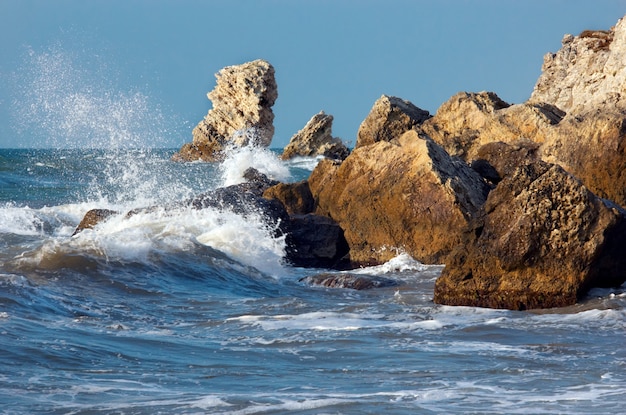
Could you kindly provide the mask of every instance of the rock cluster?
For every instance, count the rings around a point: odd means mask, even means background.
[[[302,130],[295,134],[283,151],[281,158],[285,160],[300,156],[300,157],[323,156],[330,158],[342,160],[348,156],[349,150],[343,142],[338,138],[332,136],[332,126],[333,116],[326,114],[322,111],[312,117]]]
[[[349,155],[331,135],[332,117],[320,112],[293,138],[282,157],[325,155],[306,181],[295,183],[274,183],[252,174],[247,184],[215,191],[190,201],[193,207],[217,206],[243,212],[250,207],[264,213],[289,242],[287,258],[293,265],[340,269],[382,263],[403,252],[425,263],[445,263],[445,267],[435,286],[434,301],[443,304],[518,309],[570,306],[583,297],[591,287],[618,286],[626,281],[626,99],[626,19],[607,31],[586,31],[577,36],[566,35],[560,52],[546,55],[542,73],[528,102],[512,105],[491,92],[457,93],[432,115],[403,99],[384,95],[376,101],[358,131],[355,149]],[[277,94],[272,69],[267,62],[259,61],[226,69],[218,74],[218,87],[209,95],[215,106],[194,131],[194,142],[186,148],[197,158],[213,160],[229,141],[241,146],[251,139],[268,146],[273,131],[271,108]],[[387,282],[346,274],[323,274],[305,279],[308,284],[359,289],[381,286]],[[84,227],[107,216],[96,211]],[[256,134],[237,136],[242,129]],[[188,158],[182,149],[178,156]]]
[[[271,142],[274,132],[272,107],[278,95],[274,67],[265,60],[256,60],[244,64],[226,67],[216,74],[217,82],[215,88],[207,94],[213,105],[206,116],[193,130],[193,141],[184,145],[174,158],[181,161],[199,160],[210,161],[220,160],[223,156],[222,152],[228,145],[243,146],[251,143],[261,146],[268,146]]]
[[[357,148],[340,165],[327,159],[318,164],[309,178],[309,185],[316,204],[316,213],[333,218],[343,229],[350,248],[350,258],[354,264],[363,265],[382,263],[397,256],[398,248],[425,263],[441,263],[453,247],[459,243],[461,232],[475,213],[483,205],[489,189],[479,175],[463,162],[453,159],[438,145],[428,137],[421,137],[414,131],[408,131],[395,140],[378,142]]]
[[[423,262],[442,262],[447,264],[435,287],[435,301],[442,304],[524,309],[573,305],[593,287],[620,286],[626,279],[626,156],[626,103],[623,99],[626,82],[626,24],[623,19],[611,31],[586,31],[577,36],[565,36],[562,51],[548,55],[533,95],[526,103],[511,105],[491,92],[459,93],[441,106],[433,117],[404,100],[382,96],[359,129],[356,148],[343,162],[321,161],[307,181],[315,202],[315,212],[337,221],[344,231],[354,265],[383,262],[400,250]]]
[[[171,210],[184,208],[199,209],[211,208],[230,211],[242,216],[260,215],[273,231],[275,237],[285,237],[286,245],[286,261],[294,266],[337,269],[346,268],[348,264],[345,259],[348,252],[348,247],[341,228],[331,219],[308,212],[292,214],[287,211],[285,204],[289,205],[288,200],[283,203],[280,199],[269,196],[263,198],[263,194],[272,195],[267,191],[273,187],[281,188],[285,186],[272,180],[255,169],[249,168],[244,173],[244,183],[219,188],[172,206],[150,207],[135,209],[123,215],[127,219],[137,214],[150,212],[160,208]],[[97,225],[120,213],[105,209],[93,209],[87,212],[73,233],[73,237],[86,229],[92,229]]]

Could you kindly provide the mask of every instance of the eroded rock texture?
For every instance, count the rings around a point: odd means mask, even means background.
[[[557,165],[536,161],[518,168],[514,174],[505,178],[490,194],[481,213],[470,224],[461,243],[456,246],[435,286],[434,302],[443,304],[515,309],[549,308],[575,304],[591,287],[609,287],[621,284],[626,278],[626,218],[622,209],[595,196],[578,180]]]
[[[323,156],[335,159],[343,160],[348,156],[349,150],[343,142],[338,138],[332,136],[332,125],[333,119],[332,115],[326,114],[322,111],[311,118],[302,130],[297,133],[291,138],[289,143],[284,149],[281,158],[285,160],[300,156],[302,157]]]
[[[184,145],[174,158],[180,160],[196,160],[213,161],[220,160],[223,156],[222,152],[228,145],[241,146],[252,144],[266,147],[270,145],[274,132],[272,107],[278,95],[274,68],[270,63],[264,60],[257,60],[243,64],[226,67],[216,74],[216,87],[207,94],[213,105],[206,116],[192,131],[193,141]]]

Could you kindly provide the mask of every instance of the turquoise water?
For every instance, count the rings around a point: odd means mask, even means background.
[[[250,165],[284,181],[306,178],[317,160],[279,161],[273,151],[246,149],[233,153],[223,165],[171,163],[172,150],[0,150],[0,414],[378,414],[499,413],[584,414],[620,413],[626,393],[626,295],[623,290],[596,290],[581,304],[565,309],[529,312],[439,306],[432,303],[433,287],[441,266],[425,266],[403,254],[384,265],[356,271],[396,279],[399,286],[363,291],[310,287],[298,280],[321,270],[293,268],[283,263],[284,241],[275,237],[259,217],[217,210],[157,209],[125,219],[124,212],[137,207],[169,206],[205,191],[236,182],[245,168]],[[90,230],[71,236],[87,209],[110,208],[122,213]]]

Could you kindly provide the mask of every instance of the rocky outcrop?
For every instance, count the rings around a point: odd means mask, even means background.
[[[464,163],[449,156],[442,148],[429,138],[420,136],[414,131],[409,131],[391,142],[382,141],[355,149],[340,165],[329,160],[320,162],[309,177],[309,186],[316,202],[316,213],[334,219],[342,228],[350,248],[350,259],[356,264],[373,264],[387,261],[402,251],[425,263],[441,263],[452,249],[459,243],[461,232],[485,200],[488,188],[480,176]]]
[[[442,105],[434,116],[415,128],[421,133],[427,135],[441,145],[452,155],[460,157],[470,164],[485,157],[478,152],[495,142],[507,143],[514,146],[523,141],[536,143],[537,149],[527,153],[531,157],[562,165],[566,170],[583,181],[588,188],[598,195],[612,200],[626,207],[626,175],[621,173],[626,170],[626,111],[620,112],[615,108],[601,108],[578,115],[567,114],[551,104],[532,102],[509,106],[492,93],[459,93]]]
[[[434,302],[442,304],[517,309],[558,307],[575,304],[591,287],[605,287],[618,286],[626,280],[626,212],[614,205],[595,196],[575,178],[557,165],[536,161],[518,168],[514,174],[505,178],[489,195],[484,207],[465,232],[463,241],[456,246],[435,286]]]
[[[213,161],[220,160],[223,156],[222,152],[229,145],[241,146],[252,144],[268,147],[271,142],[274,132],[272,107],[278,95],[274,67],[265,60],[257,60],[243,64],[226,67],[216,74],[217,81],[216,86],[208,95],[213,105],[206,116],[193,130],[193,141],[184,145],[173,158],[177,160],[196,160]]]
[[[495,93],[489,92],[472,93],[462,92],[454,96],[440,107],[434,116],[419,126],[418,130],[427,135],[444,147],[449,154],[460,157],[470,163],[477,159],[477,152],[483,145],[494,142],[503,142],[507,143],[523,139],[528,139],[541,144],[557,132],[555,126],[560,123],[566,113],[551,105],[542,103],[511,105],[500,99]]]
[[[332,125],[333,119],[332,115],[326,114],[322,111],[311,118],[302,130],[295,134],[285,148],[281,156],[284,161],[296,157],[306,157],[323,156],[335,159],[342,160],[348,156],[349,150],[343,142],[338,138],[332,136]]]
[[[430,117],[430,113],[417,107],[410,102],[397,97],[382,95],[374,104],[368,115],[359,127],[357,135],[356,148],[373,144],[380,141],[389,141],[399,138],[402,134],[425,121]]]
[[[614,28],[607,31],[601,30],[587,30],[576,36],[568,34],[563,37],[561,49],[556,53],[545,54],[542,71],[529,101],[551,103],[567,113],[582,114],[600,108],[626,108],[626,97],[624,96],[626,79],[626,19],[620,19]]]

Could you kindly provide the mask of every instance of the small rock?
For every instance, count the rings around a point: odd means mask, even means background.
[[[341,288],[359,290],[364,290],[376,288],[381,288],[397,286],[398,282],[394,280],[382,277],[365,275],[350,273],[323,273],[312,276],[304,277],[299,281],[312,285],[321,286],[331,288]]]
[[[304,128],[292,137],[289,143],[285,148],[281,157],[284,161],[298,156],[305,157],[323,156],[335,159],[342,160],[346,158],[350,151],[343,142],[338,138],[332,137],[332,123],[333,119],[332,115],[327,115],[322,111],[311,118]]]
[[[279,183],[269,188],[263,193],[263,197],[270,199],[277,199],[283,204],[290,215],[297,214],[307,214],[313,212],[315,203],[308,184],[308,181],[304,180],[296,183]]]
[[[92,229],[99,223],[104,221],[110,217],[119,214],[119,212],[107,209],[92,209],[87,212],[75,230],[72,236],[73,236],[86,229]]]

